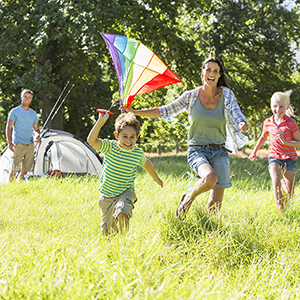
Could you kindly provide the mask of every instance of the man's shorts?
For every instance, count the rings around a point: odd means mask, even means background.
[[[296,161],[290,158],[286,159],[279,159],[271,157],[268,158],[269,164],[269,168],[272,165],[277,165],[281,167],[285,172],[285,170],[292,171],[296,171]]]
[[[17,171],[28,172],[32,171],[34,162],[34,143],[28,144],[18,144],[20,143],[16,144],[15,151],[12,156],[13,161],[12,165],[12,169]],[[22,162],[22,167],[20,171],[20,165]]]
[[[128,189],[121,194],[117,196],[113,197],[106,197],[102,195],[101,196],[99,201],[99,205],[101,210],[101,222],[100,226],[101,228],[101,232],[105,235],[109,235],[111,232],[111,230],[118,232],[117,223],[117,219],[118,215],[122,212],[126,214],[129,220],[132,216],[132,211],[134,208],[134,204],[137,200],[136,194],[132,190]]]
[[[197,174],[198,169],[202,164],[207,163],[212,167],[217,174],[218,178],[218,181],[214,187],[215,188],[227,188],[231,187],[230,178],[230,158],[228,154],[225,150],[218,148],[201,147],[195,146],[190,146],[187,155],[188,163],[191,169]]]

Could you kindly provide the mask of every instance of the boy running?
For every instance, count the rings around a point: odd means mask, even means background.
[[[139,137],[140,123],[133,113],[123,113],[119,115],[115,122],[115,130],[114,134],[117,141],[113,140],[98,138],[99,131],[108,119],[109,115],[106,110],[102,110],[106,113],[99,113],[99,117],[96,123],[90,132],[87,141],[91,146],[105,155],[102,168],[102,172],[100,180],[100,189],[101,196],[99,202],[101,213],[101,232],[105,235],[109,235],[112,230],[118,232],[117,222],[121,233],[129,227],[129,220],[132,216],[132,211],[137,200],[135,192],[134,182],[136,177],[136,166],[138,165],[144,168],[158,185],[163,187],[163,183],[155,171],[152,164],[144,155],[144,151],[135,145]]]

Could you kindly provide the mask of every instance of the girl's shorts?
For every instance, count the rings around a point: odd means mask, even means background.
[[[218,148],[201,147],[195,146],[190,146],[188,152],[187,157],[190,168],[197,174],[198,169],[202,164],[207,163],[214,169],[218,176],[218,181],[214,187],[217,188],[227,188],[231,187],[230,178],[230,158],[228,154],[225,150]]]
[[[286,159],[279,159],[271,157],[268,158],[269,162],[269,168],[272,165],[276,165],[280,166],[283,170],[294,171],[296,171],[296,161],[290,158]]]

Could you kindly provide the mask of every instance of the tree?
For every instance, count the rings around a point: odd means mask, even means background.
[[[0,77],[2,97],[1,103],[4,108],[4,116],[13,107],[19,104],[19,95],[23,87],[29,87],[36,93],[32,105],[38,112],[41,108],[41,115],[44,122],[67,81],[75,85],[61,109],[51,123],[51,127],[68,130],[84,138],[91,127],[96,114],[95,108],[100,107],[109,108],[112,94],[117,90],[118,85],[113,67],[105,44],[100,35],[101,31],[130,36],[134,38],[144,37],[144,41],[151,41],[148,46],[159,49],[166,59],[171,51],[168,47],[172,39],[178,40],[173,22],[177,12],[176,7],[183,1],[152,1],[147,4],[132,0],[126,1],[71,1],[67,2],[34,0],[29,2],[21,2],[14,0],[1,1],[0,20],[0,41],[1,71]],[[112,121],[102,132],[107,135],[106,128],[112,128]],[[174,59],[171,54],[167,61]]]
[[[34,0],[27,2],[16,0],[0,1],[0,98],[2,109],[0,113],[1,124],[6,123],[6,117],[10,109],[19,104],[21,88],[28,87],[35,93],[32,105],[37,112],[41,111],[42,120],[45,120],[67,81],[75,85],[61,109],[51,123],[51,127],[69,131],[85,139],[97,116],[96,107],[109,108],[113,96],[118,90],[117,77],[105,43],[99,32],[105,32],[122,35],[138,39],[155,53],[181,78],[183,82],[137,98],[134,102],[135,107],[154,107],[171,102],[185,90],[194,88],[201,84],[201,63],[211,53],[220,57],[223,61],[230,77],[230,84],[233,88],[243,110],[248,117],[260,114],[264,118],[263,109],[268,107],[271,94],[278,90],[294,89],[296,95],[300,90],[290,76],[297,71],[293,42],[298,48],[299,22],[299,13],[297,5],[291,10],[284,8],[283,1],[219,0],[209,1],[179,0],[152,0],[148,1],[126,0],[48,1]],[[188,123],[186,113],[171,122],[143,119],[144,124],[141,143],[150,139],[158,145],[163,144],[167,147],[183,144],[187,131],[181,124]],[[104,137],[112,136],[114,119],[119,108],[113,107],[114,115],[100,133]],[[163,125],[165,134],[160,131],[158,136],[156,130]]]
[[[81,13],[81,5],[77,6],[71,2],[66,3],[55,1],[35,1],[18,3],[11,1],[1,2],[1,14],[0,19],[1,41],[0,53],[2,58],[0,79],[3,98],[0,100],[5,102],[5,113],[7,114],[10,109],[19,103],[19,95],[23,87],[29,87],[36,93],[32,104],[35,109],[41,108],[43,122],[47,117],[67,81],[75,85],[64,105],[53,120],[51,126],[55,128],[64,129],[85,138],[87,130],[86,126],[91,127],[91,116],[96,112],[95,107],[107,105],[107,99],[111,98],[112,92],[109,72],[104,62],[99,61],[98,52],[93,52],[95,45],[94,40],[98,41],[101,38],[93,35],[88,36],[89,30],[96,35],[95,28],[88,27],[87,21],[93,21],[89,17],[83,18],[86,12]]]
[[[270,97],[275,91],[291,89],[300,90],[292,81],[291,76],[298,68],[293,47],[294,42],[298,44],[299,36],[299,15],[296,7],[292,10],[287,9],[281,0],[273,1],[251,1],[247,0],[237,1],[228,0],[222,1],[217,0],[212,2],[210,7],[205,11],[196,7],[188,17],[193,26],[193,30],[181,24],[187,34],[191,35],[197,43],[199,53],[210,52],[221,59],[224,63],[230,79],[230,83],[234,89],[236,95],[247,117],[257,113],[269,106]]]

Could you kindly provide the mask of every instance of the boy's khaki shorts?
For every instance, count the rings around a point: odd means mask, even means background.
[[[22,162],[22,166],[21,171],[24,172],[28,172],[32,171],[33,166],[34,162],[34,143],[28,144],[18,144],[20,143],[16,144],[15,151],[12,156],[13,161],[12,165],[12,169],[18,171],[20,171],[20,165]]]
[[[137,200],[136,194],[132,190],[128,189],[121,194],[115,197],[106,197],[102,195],[101,196],[99,201],[99,205],[101,210],[101,223],[100,225],[102,234],[107,235],[111,234],[111,230],[118,232],[117,223],[117,219],[118,215],[122,212],[126,214],[129,220],[132,216],[132,211],[134,208],[134,204]]]

